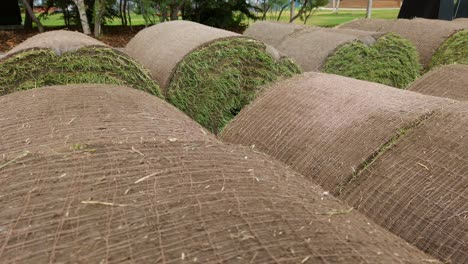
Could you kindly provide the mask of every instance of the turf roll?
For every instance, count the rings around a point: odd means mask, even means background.
[[[404,88],[418,77],[421,67],[418,62],[417,52],[414,46],[407,40],[395,34],[385,34],[358,30],[311,27],[269,22],[260,22],[252,24],[251,29],[246,30],[245,35],[262,41],[273,46],[283,53],[291,57],[306,71],[320,71],[337,74],[363,80],[371,81],[395,87]],[[276,36],[275,31],[279,32]]]
[[[457,100],[464,101],[468,101],[468,65],[458,64],[454,64],[450,65],[446,65],[433,69],[412,84],[408,89],[414,91],[424,94],[441,97],[451,98]]]
[[[432,56],[443,42],[458,31],[463,29],[465,26],[461,23],[457,23],[449,21],[417,18],[412,20],[404,19],[391,20],[389,19],[358,19],[341,25],[337,28],[347,29],[351,29],[372,31],[383,32],[381,33],[392,32],[398,34],[412,42],[418,51],[420,62],[425,68],[429,66]]]
[[[390,151],[385,152],[375,164],[364,171],[356,181],[347,186],[341,195],[344,201],[353,206],[382,226],[406,239],[424,251],[431,253],[445,263],[463,264],[468,262],[468,254],[466,242],[468,238],[468,169],[467,165],[468,155],[468,106],[467,102],[463,102],[448,106],[437,111],[426,121],[421,124],[418,128],[408,132]]]
[[[254,38],[274,47],[279,47],[284,39],[292,34],[297,33],[308,27],[300,25],[293,23],[285,23],[265,21],[259,21],[252,24],[242,33],[246,36]],[[317,29],[317,27],[311,27],[309,28]],[[308,70],[307,68],[303,70]]]
[[[79,85],[23,91],[0,97],[0,188],[1,258],[3,263],[127,263],[154,263],[158,261],[166,263],[355,263],[418,263],[437,262],[329,195],[305,178],[287,168],[281,163],[245,147],[224,145],[181,112],[157,97],[130,88],[96,85]]]
[[[456,63],[468,65],[468,30],[464,30],[456,33],[445,41],[439,48],[432,58],[431,64],[431,68],[437,67],[441,65],[452,64]]]
[[[319,73],[308,73],[273,85],[240,113],[224,130],[220,137],[226,142],[248,146],[271,155],[320,185],[332,194],[347,201],[348,190],[363,200],[376,201],[368,204],[351,203],[355,208],[363,212],[376,222],[383,223],[385,227],[419,248],[447,262],[462,263],[467,260],[466,241],[468,222],[461,220],[455,225],[445,225],[446,218],[453,216],[458,222],[456,214],[464,211],[468,202],[467,196],[466,157],[468,143],[461,139],[460,146],[450,155],[449,146],[440,146],[436,139],[429,140],[431,133],[424,139],[413,138],[414,146],[421,144],[434,145],[420,154],[429,157],[433,155],[450,160],[445,168],[442,162],[433,178],[420,177],[420,169],[411,174],[390,174],[382,173],[374,176],[372,185],[362,176],[382,162],[384,155],[393,151],[406,136],[417,131],[439,111],[457,102],[451,99],[439,98],[377,84],[334,75]],[[418,165],[417,150],[411,150],[415,167],[432,171],[430,159]],[[371,187],[386,189],[379,194],[380,200],[374,200],[377,194],[361,189]],[[459,205],[458,210],[447,209],[440,204]],[[393,167],[387,167],[388,171],[401,169],[399,163],[392,163]],[[448,139],[456,141],[458,134],[446,134]],[[460,127],[460,135],[466,131],[466,127]],[[450,177],[452,168],[457,177]]]
[[[30,38],[7,53],[4,57],[0,58],[0,96],[19,90],[25,90],[42,86],[64,84],[94,83],[123,85],[146,91],[154,95],[162,96],[158,86],[152,79],[148,71],[124,53],[109,47],[98,41],[80,33],[60,30],[43,33]]]
[[[176,106],[212,132],[217,133],[238,113],[240,109],[254,98],[264,85],[289,77],[300,72],[300,68],[290,60],[281,56],[278,52],[259,41],[243,37],[238,34],[186,21],[174,21],[157,25],[141,31],[131,40],[125,48],[125,52],[143,64],[151,73],[161,86],[164,94],[169,102]]]
[[[370,46],[358,41],[346,44],[337,49],[335,53],[328,57],[322,70],[323,72],[335,74],[378,83],[399,88],[405,88],[419,76],[422,68],[418,61],[417,51],[409,41],[396,34],[390,33],[379,38]]]

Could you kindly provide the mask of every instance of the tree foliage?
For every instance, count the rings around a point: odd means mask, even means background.
[[[243,30],[247,25],[242,24],[243,18],[257,19],[257,17],[250,11],[255,8],[249,3],[244,0],[192,0],[184,5],[184,19],[186,19],[203,24],[219,28],[235,30]]]

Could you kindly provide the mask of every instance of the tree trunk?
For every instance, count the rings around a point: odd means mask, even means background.
[[[145,29],[148,25],[147,19],[147,14],[145,12],[144,7],[142,1],[143,0],[139,0],[140,10],[141,13],[144,19],[145,23]]]
[[[39,32],[41,33],[45,31],[44,30],[43,26],[39,20],[38,20],[33,11],[27,0],[22,0],[22,2],[26,9],[28,14],[33,21],[37,24]]]
[[[263,11],[262,18],[261,20],[266,20],[266,16],[268,11],[270,10],[270,6],[266,7]]]
[[[25,15],[25,17],[24,28],[28,29],[32,29],[32,22],[33,22],[30,16],[29,15]],[[27,0],[32,9],[34,10],[34,0]]]
[[[87,35],[91,35],[91,32],[86,14],[86,9],[85,7],[84,0],[73,0],[77,7],[79,13],[81,25],[82,25],[83,33]]]
[[[160,9],[160,14],[161,12],[160,16],[161,18],[160,17],[160,22],[165,22],[167,19],[167,7],[165,5],[161,4]]]
[[[292,22],[295,14],[295,0],[291,0],[291,4],[290,17],[290,22]]]
[[[95,0],[94,9],[94,35],[96,38],[101,36],[102,32],[101,23],[104,6],[103,0]]]
[[[133,30],[132,25],[130,10],[130,6],[127,2],[127,16],[131,31]]]
[[[126,13],[127,7],[127,0],[124,0],[123,2],[122,11],[124,24],[122,25],[127,26],[128,22],[127,17],[127,11]]]
[[[182,0],[173,0],[171,5],[170,6],[170,19],[173,20],[178,20],[178,14],[184,3],[184,1]]]
[[[290,23],[291,23],[300,16],[301,16],[304,11],[306,6],[308,5],[309,1],[307,0],[305,0],[304,3],[299,11],[295,16],[291,18]]]
[[[314,8],[310,10],[310,11],[306,16],[304,20],[304,24],[305,26],[309,18],[317,9],[318,8]]]
[[[122,26],[124,25],[123,12],[122,13],[123,6],[123,2],[122,0],[118,0],[119,2],[119,15],[121,20],[121,24]]]
[[[287,5],[284,5],[281,9],[277,18],[277,21],[279,21],[283,12],[285,9],[289,4],[285,4]]]
[[[339,10],[340,0],[333,0],[333,13],[337,14]]]
[[[368,2],[366,12],[366,18],[371,18],[372,8],[373,2],[372,0],[368,0]]]

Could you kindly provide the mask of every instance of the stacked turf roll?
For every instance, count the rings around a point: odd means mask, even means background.
[[[128,56],[121,52],[107,46],[100,42],[81,33],[60,30],[43,33],[30,38],[13,49],[0,59],[0,96],[19,90],[25,90],[48,85],[90,83],[125,85],[149,92],[154,95],[161,96],[158,85],[152,80],[148,72],[140,65]]]
[[[425,74],[411,85],[408,89],[409,90],[429,95],[449,98],[462,101],[468,101],[468,65],[460,64],[451,64],[449,65],[444,65],[434,69]]]
[[[282,161],[389,230],[426,252],[447,263],[467,263],[468,215],[468,166],[468,104],[445,98],[434,97],[377,84],[329,74],[312,72],[275,84],[241,112],[223,131],[221,138],[226,142],[245,145],[266,153]]]
[[[415,47],[407,40],[396,34],[386,34],[357,30],[311,27],[269,22],[257,22],[248,28],[244,34],[273,46],[296,61],[305,71],[321,71],[371,81],[396,87],[404,88],[418,77],[421,69]]]
[[[157,25],[141,31],[131,40],[125,48],[125,52],[144,65],[160,85],[167,100],[214,133],[218,133],[244,106],[254,99],[264,85],[289,77],[300,72],[300,68],[290,60],[281,56],[277,51],[259,41],[243,37],[238,34],[186,21],[174,21]]]
[[[432,58],[430,67],[432,68],[437,67],[442,65],[453,64],[463,64],[468,65],[468,30],[464,30],[456,33],[446,40],[438,49]]]
[[[67,87],[50,87],[19,92],[0,97],[0,184],[0,221],[2,229],[0,257],[4,263],[127,263],[154,263],[158,261],[168,263],[338,263],[344,264],[365,263],[439,263],[375,224],[329,195],[325,195],[323,189],[269,157],[245,147],[224,145],[181,112],[159,98],[137,90],[123,87],[88,85],[74,85]],[[25,128],[18,120],[29,120]],[[31,139],[27,145],[24,141],[25,137]]]
[[[426,68],[430,65],[433,55],[443,42],[457,32],[466,28],[464,24],[449,21],[426,19],[411,19],[413,20],[403,19],[392,20],[386,19],[357,19],[339,26],[340,29],[352,29],[372,31],[383,32],[381,33],[390,32],[396,33],[409,40],[416,48],[418,52],[421,64]]]

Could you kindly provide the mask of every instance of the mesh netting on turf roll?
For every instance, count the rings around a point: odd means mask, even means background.
[[[258,21],[249,26],[243,33],[245,35],[261,41],[276,48],[279,48],[284,39],[293,34],[301,31],[308,27],[292,23],[284,23],[264,21]],[[309,69],[305,68],[303,69],[309,72]],[[319,29],[316,27],[310,27],[314,29]]]
[[[434,96],[445,97],[463,101],[468,101],[468,65],[456,64],[451,65],[445,65],[432,70],[413,83],[408,89],[414,91],[425,94]]]
[[[333,75],[317,73],[309,73],[275,84],[241,112],[223,131],[221,138],[227,142],[246,145],[264,152],[284,162],[307,177],[312,179],[331,193],[346,199],[345,190],[354,191],[362,200],[371,199],[375,195],[365,191],[359,192],[360,175],[373,168],[373,164],[379,163],[383,155],[388,152],[410,133],[429,119],[434,112],[455,102],[454,100],[433,97],[376,84]],[[468,259],[464,250],[468,225],[466,221],[456,226],[443,224],[446,218],[454,216],[436,205],[451,202],[459,205],[468,204],[466,193],[460,189],[443,187],[460,184],[466,188],[466,182],[460,182],[458,178],[444,178],[442,174],[432,180],[419,179],[417,174],[401,174],[406,181],[397,181],[384,185],[389,189],[381,195],[388,199],[376,203],[382,211],[388,208],[394,213],[379,215],[379,211],[374,211],[374,204],[361,205],[355,204],[356,208],[365,212],[372,211],[371,217],[378,222],[389,221],[405,223],[395,230],[390,226],[386,226],[418,247],[442,259]],[[453,158],[460,160],[453,164],[457,169],[467,170],[461,152],[455,151]],[[427,149],[427,156],[437,153],[438,140],[425,139],[425,144],[434,144],[434,149]],[[407,221],[406,208],[419,207],[411,217],[417,221]],[[386,174],[379,174],[380,181],[391,181],[393,177]],[[413,183],[407,188],[413,188],[415,192],[400,192],[408,182]],[[430,166],[427,162],[420,166],[415,163],[416,167]],[[424,189],[434,190],[422,193],[417,191]],[[447,196],[441,196],[442,189],[446,191]],[[452,156],[445,151],[447,160]],[[362,186],[369,185],[363,180]],[[419,200],[413,204],[412,198]],[[411,152],[416,158],[417,152]],[[398,205],[391,201],[400,201]],[[447,172],[452,169],[449,165]]]
[[[432,58],[431,67],[437,67],[441,65],[451,64],[455,63],[468,65],[468,30],[465,30],[458,32],[446,40],[439,48]]]
[[[418,51],[420,61],[424,67],[427,67],[431,61],[432,56],[443,42],[459,30],[463,29],[465,27],[460,23],[453,23],[449,21],[426,19],[414,19],[410,20],[404,19],[391,20],[387,19],[357,19],[339,26],[339,28],[346,29],[352,29],[373,31],[382,32],[394,32],[411,41]]]
[[[322,71],[379,83],[401,88],[405,87],[419,76],[421,68],[418,62],[417,53],[413,45],[408,41],[395,34],[387,34],[383,35],[380,33],[346,29],[336,29],[301,26],[289,24],[266,22],[254,23],[244,34],[272,45],[280,51],[294,59],[305,71]],[[275,35],[276,30],[279,34]]]
[[[0,200],[0,258],[3,263],[97,263],[101,262],[118,263],[190,262],[197,263],[416,263],[436,262],[394,235],[371,223],[365,217],[343,205],[301,175],[296,174],[265,155],[253,152],[248,148],[223,145],[186,116],[158,98],[130,88],[98,86],[78,86],[74,87],[51,87],[20,92],[0,97],[0,192],[2,196]],[[48,135],[42,141],[36,135]]]
[[[415,129],[409,131],[394,144],[390,150],[383,153],[379,160],[362,172],[353,183],[349,184],[343,191],[341,198],[361,211],[382,226],[404,238],[411,243],[441,259],[445,263],[468,263],[468,136],[468,103],[459,103],[441,109]]]
[[[267,47],[261,42],[246,38],[234,33],[186,21],[174,21],[167,23],[163,23],[141,31],[129,42],[125,49],[128,54],[140,62],[148,69],[161,86],[168,101],[182,110],[198,122],[215,133],[221,130],[224,125],[255,97],[261,86],[300,72],[300,68],[287,58],[283,58],[271,48]]]
[[[65,84],[94,83],[124,85],[143,90],[158,96],[162,96],[158,86],[144,68],[132,59],[123,53],[106,46],[100,42],[80,33],[60,30],[48,32],[34,36],[16,47],[0,59],[0,96],[19,90],[24,90],[48,85]]]

